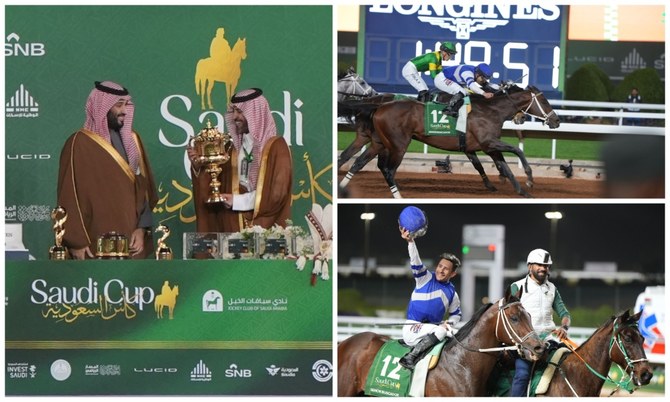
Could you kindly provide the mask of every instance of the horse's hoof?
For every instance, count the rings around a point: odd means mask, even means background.
[[[527,180],[526,185],[529,188],[533,188],[534,184],[534,182],[532,181],[528,181]]]
[[[489,185],[485,187],[491,192],[496,192],[498,191],[496,187],[492,185]]]

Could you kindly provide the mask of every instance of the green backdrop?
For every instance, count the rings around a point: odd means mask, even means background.
[[[310,286],[310,270],[297,271],[293,261],[240,260],[214,261],[148,261],[54,261],[7,262],[5,274],[6,291],[5,310],[5,393],[11,395],[332,395],[332,282],[319,280]],[[173,305],[173,319],[169,318],[169,307],[160,308],[162,318],[157,314],[156,302],[165,298],[163,287],[166,282],[171,291],[178,287],[178,295],[165,305]],[[54,365],[59,359],[68,362],[69,371],[54,371]]]
[[[210,43],[218,28],[223,28],[231,48],[239,38],[246,40],[246,59],[240,61],[241,72],[237,90],[253,87],[262,88],[273,112],[278,130],[292,147],[294,174],[292,218],[295,224],[306,227],[304,216],[314,202],[323,205],[332,202],[332,9],[325,6],[154,6],[5,6],[6,184],[6,222],[22,223],[24,244],[37,259],[45,259],[53,238],[49,214],[56,202],[56,184],[60,151],[66,138],[81,127],[85,121],[84,105],[95,81],[113,80],[128,88],[136,106],[134,128],[142,136],[158,183],[160,200],[154,212],[154,227],[161,221],[173,230],[169,242],[177,255],[181,255],[181,233],[195,230],[190,181],[184,151],[189,136],[196,134],[210,120],[225,130],[222,116],[226,106],[226,92],[224,83],[216,82],[212,92],[213,109],[201,108],[201,97],[196,93],[195,78],[197,61],[210,57]]]

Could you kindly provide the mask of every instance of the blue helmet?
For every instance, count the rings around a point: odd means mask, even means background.
[[[426,233],[428,226],[427,218],[422,210],[414,206],[408,206],[402,210],[398,220],[399,226],[409,231],[411,239],[422,236]]]
[[[492,74],[492,71],[489,65],[485,63],[480,63],[482,64],[477,65],[475,69],[475,74],[479,74],[483,76],[487,79],[487,80],[491,78]]]

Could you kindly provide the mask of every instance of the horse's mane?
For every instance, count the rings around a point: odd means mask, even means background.
[[[458,331],[455,336],[448,341],[445,346],[445,350],[452,348],[455,344],[459,343],[456,341],[461,341],[467,337],[475,326],[480,318],[493,304],[489,303],[482,306],[464,326],[460,329]]]
[[[619,313],[621,314],[611,316],[607,321],[595,330],[591,336],[583,342],[580,346],[585,344],[593,337],[598,333],[607,328],[611,325],[613,325],[614,320],[618,318],[621,318],[625,312]],[[627,324],[631,321],[629,317],[627,320],[623,321],[622,320],[622,324]]]

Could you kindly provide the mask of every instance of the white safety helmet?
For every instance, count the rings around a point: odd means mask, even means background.
[[[527,260],[527,264],[532,264],[551,265],[552,261],[550,253],[543,249],[538,248],[531,251],[528,256]]]

